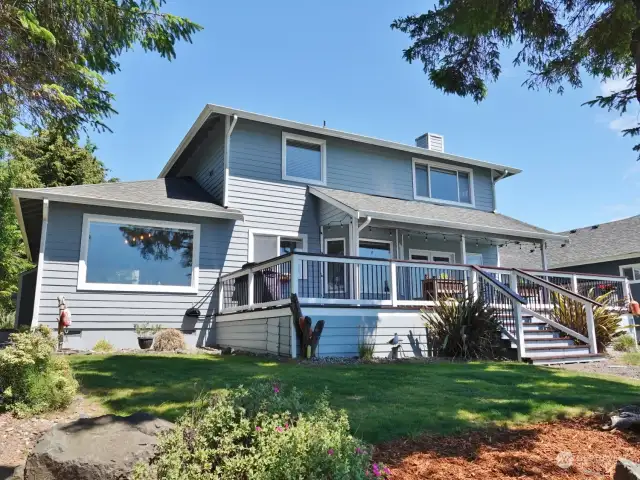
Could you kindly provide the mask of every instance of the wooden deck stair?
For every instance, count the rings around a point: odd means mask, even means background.
[[[543,321],[523,314],[523,326],[525,342],[525,354],[523,360],[536,365],[541,365],[594,362],[604,360],[604,356],[599,354],[591,354],[588,345],[581,344],[562,332],[551,327]],[[516,345],[512,342],[511,347],[517,349]]]

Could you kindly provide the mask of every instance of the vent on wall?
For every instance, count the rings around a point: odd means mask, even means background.
[[[416,146],[434,151],[440,152],[444,152],[444,136],[432,133],[426,133],[415,139]]]

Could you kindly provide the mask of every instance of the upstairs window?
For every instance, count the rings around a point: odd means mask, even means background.
[[[326,185],[326,143],[324,140],[287,133],[282,133],[282,179],[289,180],[309,184]]]
[[[452,167],[445,165],[414,159],[413,164],[414,188],[414,198],[422,200],[430,200],[445,203],[468,205],[474,205],[473,194],[473,170],[460,167]]]
[[[632,265],[624,265],[619,267],[621,275],[627,278],[630,283],[640,283],[640,264],[636,264]]]

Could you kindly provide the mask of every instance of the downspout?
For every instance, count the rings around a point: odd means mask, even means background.
[[[371,216],[367,216],[364,223],[360,226],[358,228],[358,232],[362,231],[363,229],[369,225],[372,220],[372,218]]]
[[[494,179],[493,174],[493,169],[491,175],[492,179],[492,183],[493,203],[493,213],[496,213],[497,209],[497,203],[495,187],[496,182],[501,180],[505,178],[509,173],[509,172],[506,168],[503,173],[496,179]]]
[[[223,207],[227,208],[228,206],[229,175],[230,145],[230,139],[238,119],[237,115],[233,113],[231,122],[229,116],[225,116],[225,138],[224,161],[224,169],[223,202]]]

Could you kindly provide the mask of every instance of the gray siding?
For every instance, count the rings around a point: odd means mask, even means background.
[[[424,322],[418,311],[397,309],[393,311],[378,309],[340,309],[303,307],[304,314],[310,316],[314,319],[321,318],[325,320],[325,326],[318,346],[317,353],[319,357],[342,356],[351,357],[358,356],[358,347],[360,343],[370,343],[375,345],[374,352],[375,357],[390,357],[392,346],[388,343],[397,333],[402,345],[399,357],[429,356],[429,350]]]
[[[346,224],[350,222],[350,217],[347,213],[324,201],[319,201],[319,221],[321,225],[340,225],[340,223]]]
[[[221,347],[231,347],[238,350],[261,354],[267,353],[282,356],[291,356],[291,318],[289,308],[275,310],[267,310],[258,318],[243,319],[244,314],[228,315],[222,316],[216,325],[217,345]]]
[[[202,187],[215,198],[217,203],[223,205],[224,187],[224,121],[222,118],[215,125],[187,163],[180,171],[178,177],[189,176],[195,178]]]
[[[214,337],[208,338],[211,331],[216,300],[215,294],[201,307],[202,317],[197,319],[184,316],[185,311],[195,303],[215,285],[228,251],[234,221],[212,219],[97,207],[63,204],[53,202],[50,207],[42,281],[42,291],[39,321],[52,327],[56,325],[58,295],[64,295],[72,314],[73,328],[82,330],[82,348],[92,348],[95,337],[91,332],[102,331],[100,338],[105,338],[118,346],[136,345],[136,338],[132,329],[134,324],[148,322],[186,331],[196,330],[197,341],[201,344],[212,343]],[[199,294],[178,294],[84,291],[77,291],[77,280],[83,213],[87,213],[161,220],[170,220],[201,224],[201,238],[199,288]],[[77,346],[79,339],[70,337],[70,342]]]
[[[333,138],[326,138],[327,158],[327,187],[369,194],[393,197],[408,200],[413,200],[413,187],[412,158],[419,156],[378,147],[368,146]],[[244,179],[260,180],[269,182],[305,186],[281,179],[282,128],[240,119],[232,135],[231,144],[232,157],[230,163],[230,174]],[[490,170],[473,166],[474,176],[474,185],[476,208],[492,212],[493,206],[493,193]],[[429,159],[427,150],[422,158]],[[291,131],[305,136],[304,132]]]

